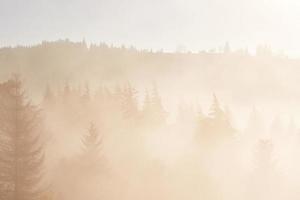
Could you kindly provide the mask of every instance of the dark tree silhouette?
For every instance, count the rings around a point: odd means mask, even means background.
[[[198,127],[199,138],[202,145],[213,147],[215,143],[216,144],[225,140],[229,138],[233,135],[235,131],[231,124],[229,118],[226,114],[221,107],[217,98],[216,95],[213,95],[213,102],[211,106],[207,117],[201,117],[200,120]]]
[[[162,102],[161,98],[157,89],[157,87],[154,83],[152,94],[151,103],[153,115],[154,124],[155,122],[158,125],[162,125],[164,124],[166,120],[166,116],[167,114],[162,104]]]
[[[105,180],[105,176],[107,172],[104,165],[104,157],[102,153],[102,135],[100,135],[95,125],[91,123],[86,134],[84,134],[81,140],[82,145],[82,149],[81,153],[77,156],[72,157],[68,159],[63,160],[60,164],[58,174],[64,178],[60,179],[54,181],[54,186],[57,193],[58,199],[66,200],[77,199],[82,199],[86,198],[91,199],[99,199],[98,193],[101,188],[97,188],[97,192],[96,193],[93,186],[102,182],[102,180]],[[73,193],[78,190],[80,193]]]
[[[137,95],[137,91],[128,83],[126,87],[124,88],[123,93],[122,105],[123,111],[123,115],[125,119],[137,119],[137,118],[139,114],[136,96]]]
[[[1,124],[0,129],[1,136],[0,147],[1,155],[0,159],[1,189],[1,199],[12,200],[32,200],[39,199],[43,193],[41,187],[43,160],[43,146],[40,142],[41,120],[39,116],[39,110],[34,106],[25,100],[25,95],[22,89],[22,84],[18,77],[16,76],[8,81],[0,85],[0,95],[1,99],[0,106],[0,120]]]
[[[96,161],[99,156],[99,151],[101,150],[102,144],[102,136],[99,135],[98,131],[93,123],[92,122],[88,130],[88,133],[85,135],[84,136],[82,140],[83,148],[83,152],[84,156],[88,156],[89,158],[96,159]]]
[[[215,94],[213,96],[213,101],[208,114],[209,117],[215,119],[220,119],[224,118],[225,113],[224,112],[221,108],[221,107],[217,98]]]

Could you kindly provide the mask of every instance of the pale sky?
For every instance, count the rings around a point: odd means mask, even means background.
[[[54,40],[68,38],[75,41],[79,41],[85,38],[87,42],[105,42],[117,45],[133,45],[139,48],[145,48],[162,49],[170,51],[175,50],[178,45],[184,45],[186,49],[194,51],[205,50],[221,46],[227,41],[235,48],[246,48],[252,49],[259,44],[268,44],[276,50],[283,50],[288,54],[300,57],[300,2],[296,0],[71,0],[0,0],[0,46],[23,44],[34,44],[44,40]]]

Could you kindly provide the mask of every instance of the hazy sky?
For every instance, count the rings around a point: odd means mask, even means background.
[[[54,40],[68,37],[72,40],[80,40],[84,38],[89,42],[104,42],[137,46],[139,48],[149,48],[171,50],[175,50],[178,45],[184,45],[188,49],[195,51],[221,46],[228,40],[233,48],[243,48],[247,47],[251,49],[258,44],[270,44],[274,49],[283,50],[292,55],[300,56],[300,24],[300,2],[296,0],[72,0],[0,0],[0,46],[38,43],[43,40]]]

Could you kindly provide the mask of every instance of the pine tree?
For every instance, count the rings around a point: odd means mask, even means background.
[[[200,120],[198,128],[198,132],[200,141],[203,145],[213,146],[218,143],[227,139],[231,138],[235,132],[234,128],[233,128],[229,119],[226,115],[224,111],[222,109],[216,96],[217,95],[213,95],[213,101],[211,106],[207,117],[202,117]]]
[[[59,168],[58,174],[64,178],[57,179],[54,183],[55,191],[59,199],[82,199],[86,198],[94,200],[95,199],[101,199],[99,196],[99,191],[102,191],[101,187],[97,187],[97,192],[95,192],[95,187],[90,186],[98,186],[105,180],[105,176],[107,173],[103,155],[101,155],[102,145],[102,137],[99,133],[95,125],[91,123],[86,134],[84,134],[81,140],[82,145],[82,149],[81,153],[77,156],[71,158],[60,163],[61,165]],[[74,190],[81,190],[74,194]],[[75,180],[81,180],[79,181],[73,181]]]
[[[103,151],[103,135],[99,133],[99,132],[96,126],[92,123],[91,123],[87,134],[82,138],[83,150],[79,160],[78,166],[81,171],[85,171],[84,175],[83,173],[83,178],[87,178],[89,179],[102,174],[103,172],[107,170],[105,160],[105,158],[102,151]]]
[[[137,118],[139,114],[137,100],[136,98],[137,92],[132,86],[128,83],[123,92],[123,98],[122,103],[123,115],[125,119],[133,120],[137,119]]]
[[[167,114],[162,104],[161,98],[157,89],[156,85],[154,83],[151,99],[151,106],[152,118],[154,125],[159,126],[163,125],[164,124],[166,120],[166,116]]]
[[[147,124],[149,121],[151,113],[151,103],[150,96],[148,90],[146,90],[145,93],[144,100],[142,106],[142,116],[143,122]]]
[[[91,160],[93,160],[97,161],[99,156],[100,151],[102,147],[102,136],[99,135],[98,131],[93,123],[91,123],[90,128],[89,126],[88,133],[83,137],[82,141],[83,147],[83,157],[85,157]]]
[[[0,128],[1,138],[0,145],[1,157],[0,162],[1,186],[1,199],[12,200],[32,200],[39,199],[42,194],[42,190],[40,189],[42,176],[43,156],[43,147],[40,141],[41,127],[40,129],[41,120],[37,108],[25,100],[25,95],[22,89],[21,82],[17,76],[6,82],[1,84],[0,95],[1,96],[0,109],[1,124]]]
[[[219,102],[215,94],[213,94],[213,102],[211,106],[209,111],[208,116],[214,119],[222,119],[224,117],[224,113],[220,106]]]

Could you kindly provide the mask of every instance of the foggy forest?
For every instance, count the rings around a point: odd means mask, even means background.
[[[23,200],[40,199],[46,200],[117,199],[263,199],[299,199],[299,169],[300,137],[297,125],[297,106],[300,98],[297,92],[297,82],[300,60],[272,53],[271,47],[259,46],[255,55],[243,50],[232,50],[227,42],[220,51],[182,52],[167,53],[162,51],[140,50],[130,47],[108,45],[104,43],[87,45],[85,41],[73,42],[65,39],[53,42],[45,42],[31,46],[5,47],[0,50],[1,83],[0,88],[0,113],[1,131],[0,188],[1,199]]]
[[[0,0],[0,200],[300,200],[300,194],[300,32],[300,1],[294,0],[28,0]]]

